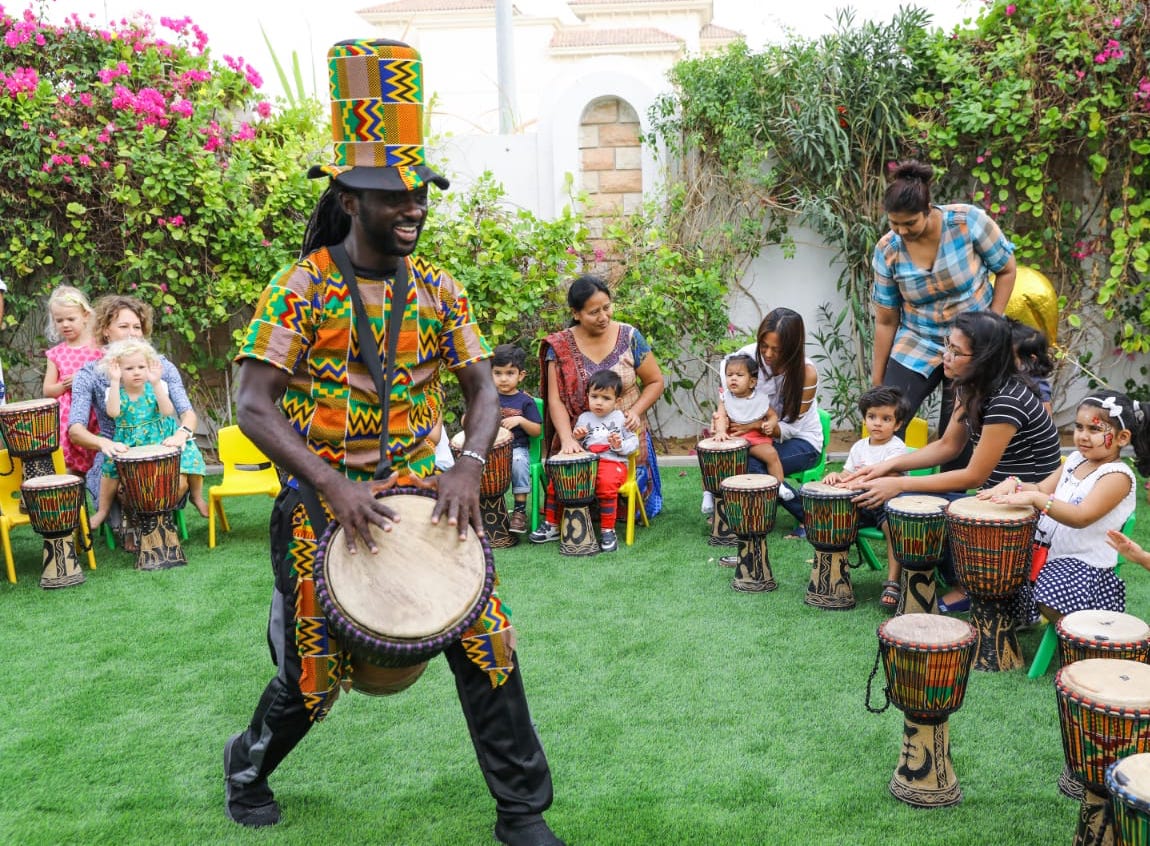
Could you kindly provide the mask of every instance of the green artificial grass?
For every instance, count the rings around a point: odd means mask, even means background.
[[[887,788],[899,754],[903,716],[895,708],[874,716],[863,705],[876,654],[882,572],[853,570],[857,609],[839,613],[804,606],[811,546],[781,537],[793,522],[783,514],[768,544],[778,591],[748,596],[729,589],[733,571],[716,564],[726,549],[708,546],[697,467],[664,469],[666,511],[614,555],[560,557],[556,543],[496,551],[502,595],[512,610],[533,714],[552,765],[556,797],[548,821],[569,844],[1049,844],[1072,839],[1078,806],[1056,792],[1063,762],[1052,672],[1030,681],[1024,671],[972,674],[964,705],[950,720],[953,760],[965,800],[954,809],[915,810],[890,797]],[[16,844],[489,844],[495,808],[480,775],[445,662],[438,658],[412,689],[385,700],[347,693],[285,762],[271,781],[285,818],[275,830],[245,831],[223,814],[222,749],[226,738],[244,726],[272,670],[263,636],[272,581],[267,556],[268,498],[229,500],[232,529],[209,551],[206,523],[189,511],[188,567],[157,573],[135,572],[130,554],[97,548],[98,567],[83,586],[50,592],[39,590],[40,540],[27,526],[12,533],[20,582],[0,585],[7,636],[0,739],[0,842]],[[1126,564],[1129,612],[1150,617],[1150,574]],[[1136,538],[1147,541],[1150,514],[1140,494]],[[1028,662],[1042,632],[1019,635]],[[881,701],[881,669],[874,694]]]

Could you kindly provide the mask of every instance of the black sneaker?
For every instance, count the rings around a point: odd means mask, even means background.
[[[564,842],[556,837],[542,817],[536,816],[523,821],[499,819],[495,825],[494,832],[495,839],[505,846],[565,846]]]
[[[225,744],[224,756],[225,788],[225,808],[227,817],[238,824],[251,828],[274,826],[280,822],[281,814],[272,792],[265,782],[259,785],[250,785],[242,790],[233,786],[229,776],[231,772],[231,755],[233,746],[241,735],[237,733]]]
[[[544,543],[559,540],[560,534],[557,527],[545,521],[543,521],[536,530],[530,533],[529,540],[533,543]]]
[[[617,550],[618,545],[616,532],[613,530],[603,530],[601,534],[600,545],[601,552],[612,552]]]

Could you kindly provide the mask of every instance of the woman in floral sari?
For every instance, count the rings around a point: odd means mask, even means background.
[[[628,429],[639,435],[638,482],[648,516],[656,515],[662,507],[661,484],[651,436],[646,421],[646,413],[664,391],[663,375],[647,341],[637,328],[613,319],[612,295],[606,283],[593,275],[576,278],[568,290],[567,301],[572,313],[572,322],[569,327],[546,337],[541,346],[542,395],[545,399],[544,454],[583,452],[583,448],[572,435],[573,422],[587,409],[587,382],[594,373],[608,368],[621,376],[624,390],[619,403]],[[531,538],[537,543],[559,538],[555,527],[544,524]]]

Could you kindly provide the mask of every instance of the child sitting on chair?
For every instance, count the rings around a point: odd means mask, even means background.
[[[842,472],[829,474],[823,479],[827,484],[837,485],[844,476],[862,468],[879,463],[907,451],[906,443],[894,433],[901,427],[907,416],[907,410],[901,392],[895,387],[881,386],[869,389],[859,397],[858,406],[863,416],[868,436],[859,440],[851,447]],[[885,510],[859,507],[859,518],[861,526],[878,526],[882,531],[886,541],[888,564],[888,579],[884,581],[880,603],[885,610],[896,610],[900,599],[900,565],[892,551]]]
[[[502,416],[501,425],[513,435],[512,460],[512,492],[514,500],[513,510],[510,516],[510,531],[521,534],[527,531],[526,499],[531,488],[530,453],[529,439],[540,435],[543,422],[535,398],[519,388],[526,375],[526,353],[512,344],[500,344],[493,349],[492,368],[493,379],[499,396]]]
[[[106,398],[106,412],[115,422],[114,443],[131,447],[162,444],[177,434],[178,423],[167,385],[163,380],[161,362],[158,354],[148,342],[141,339],[129,339],[116,342],[108,346],[98,366],[107,374],[110,382]],[[192,502],[202,516],[208,517],[208,506],[203,495],[203,478],[206,471],[205,461],[190,433],[182,445],[180,465],[180,497],[190,490]],[[106,460],[103,465],[98,508],[89,523],[93,531],[106,520],[119,486],[115,461]]]
[[[628,477],[627,456],[639,447],[638,436],[627,429],[624,414],[616,407],[623,391],[622,378],[611,370],[602,370],[589,377],[587,388],[588,410],[580,414],[572,430],[573,437],[581,443],[584,449],[598,456],[595,492],[600,511],[600,551],[613,552],[618,548],[615,527],[619,490]],[[554,505],[549,505],[544,522],[533,536],[545,537],[557,522]],[[548,504],[554,501],[552,496],[547,497]]]

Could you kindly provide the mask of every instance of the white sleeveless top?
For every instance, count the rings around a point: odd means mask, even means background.
[[[1117,461],[1103,464],[1081,480],[1074,479],[1073,473],[1086,459],[1076,450],[1066,459],[1054,495],[1054,499],[1077,505],[1086,499],[1098,480],[1109,473],[1122,473],[1130,479],[1130,490],[1117,506],[1090,525],[1082,528],[1072,528],[1061,524],[1046,515],[1040,516],[1037,531],[1038,538],[1050,544],[1048,559],[1065,558],[1076,558],[1095,568],[1106,569],[1114,567],[1117,562],[1117,552],[1105,542],[1107,530],[1119,530],[1134,510],[1137,484],[1133,473],[1125,462]]]
[[[797,419],[788,422],[782,420],[782,390],[784,377],[780,375],[773,375],[769,368],[763,368],[760,372],[752,397],[760,394],[765,396],[769,405],[780,417],[781,440],[785,441],[794,438],[799,438],[809,443],[817,450],[821,452],[823,445],[823,433],[818,411],[817,392],[818,384],[815,385],[815,395],[806,413],[800,415]],[[757,343],[752,343],[734,353],[747,355],[758,361]],[[720,373],[725,397],[729,397],[729,392],[725,391],[725,371],[726,357],[722,361]],[[807,357],[804,363],[813,366],[813,362]]]

